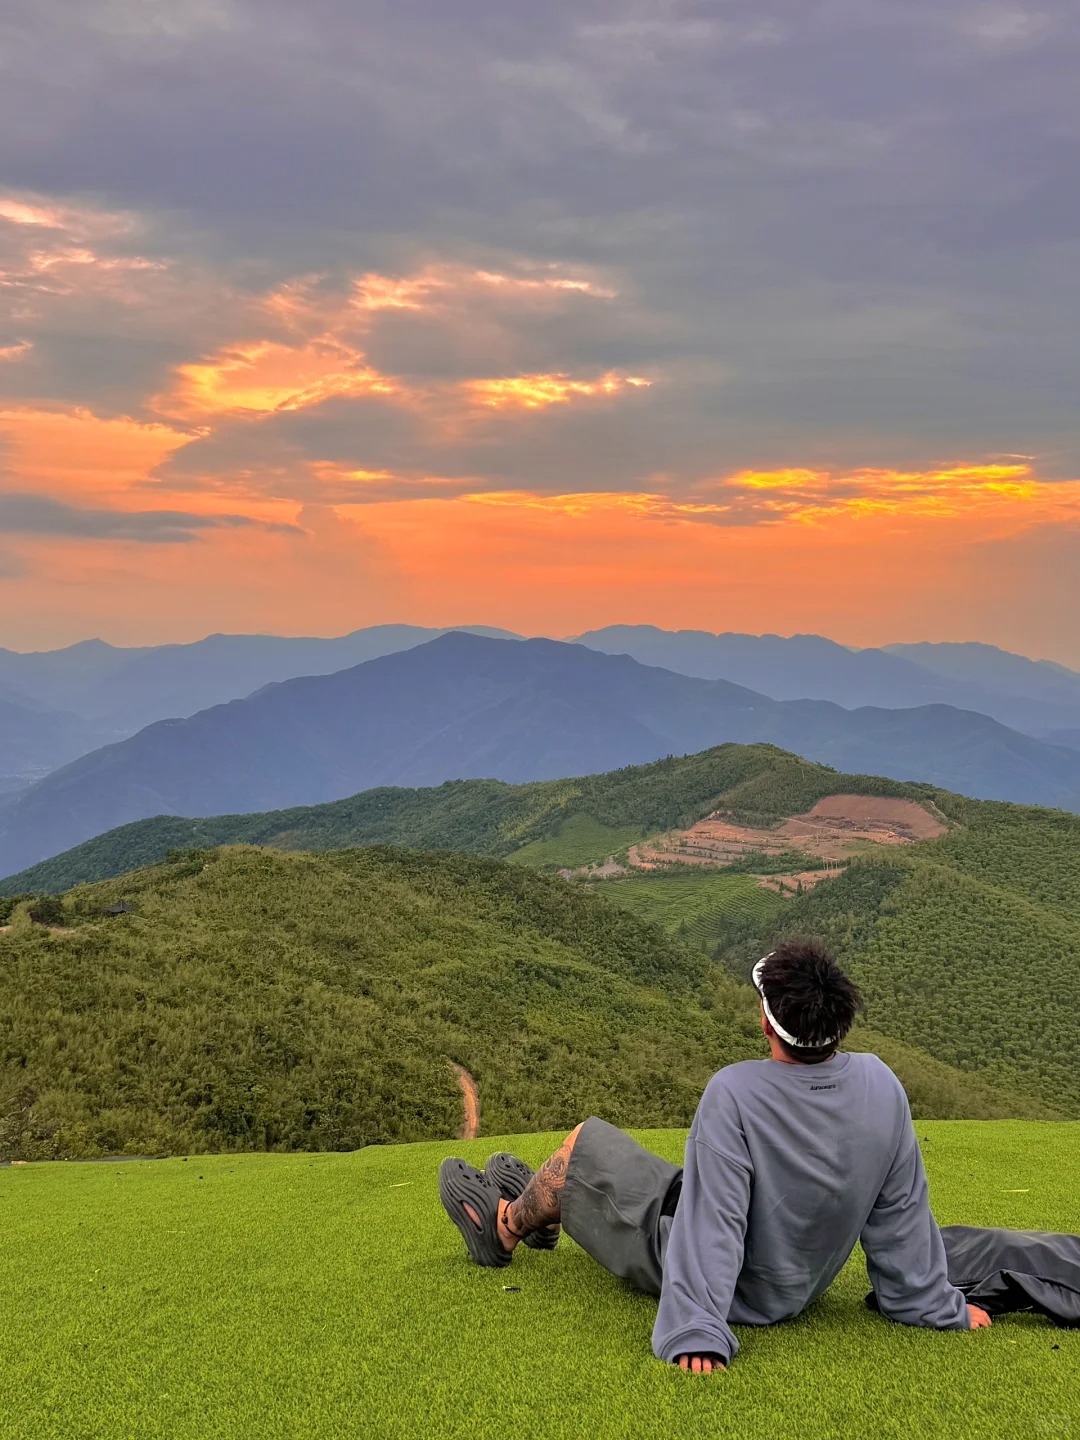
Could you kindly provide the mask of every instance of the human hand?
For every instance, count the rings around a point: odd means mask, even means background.
[[[724,1363],[715,1355],[688,1355],[684,1354],[677,1357],[677,1363],[682,1370],[697,1374],[708,1374],[714,1371],[722,1371],[726,1368]]]
[[[989,1328],[992,1322],[988,1313],[979,1307],[972,1305],[967,1305],[970,1321],[970,1327],[972,1330],[980,1328]]]

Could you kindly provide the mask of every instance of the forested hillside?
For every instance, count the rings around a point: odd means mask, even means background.
[[[585,864],[649,833],[692,822],[709,813],[721,799],[737,819],[768,823],[809,808],[821,797],[838,792],[879,794],[925,800],[940,796],[934,787],[900,782],[881,777],[846,775],[770,746],[726,744],[695,754],[578,778],[512,785],[490,780],[451,781],[429,789],[378,788],[327,804],[250,814],[191,819],[166,815],[122,826],[0,882],[0,895],[59,891],[164,860],[169,850],[245,843],[317,851],[379,842],[425,849],[457,849],[501,858],[519,853],[528,863],[551,866]]]
[[[594,1109],[629,1123],[684,1123],[708,1074],[719,1064],[750,1052],[753,1018],[734,981],[714,978],[709,1011],[699,1003],[707,967],[702,958],[563,882],[478,858],[372,850],[313,856],[239,848],[175,863],[68,896],[62,931],[24,921],[0,940],[0,1087],[6,1117],[4,1151],[47,1155],[240,1149],[340,1148],[453,1134],[461,1123],[461,1096],[448,1062],[466,1065],[479,1085],[486,1130],[557,1128]],[[100,913],[122,894],[135,912],[113,919]]]
[[[1080,962],[1080,818],[1061,812],[972,801],[930,787],[838,773],[768,746],[732,746],[574,780],[519,785],[465,780],[426,790],[381,789],[323,806],[259,815],[139,822],[7,881],[8,894],[54,890],[150,861],[155,867],[68,893],[56,935],[28,921],[26,901],[0,903],[15,928],[0,941],[5,1034],[0,1089],[30,1150],[328,1145],[445,1133],[458,1101],[446,1064],[454,1059],[478,1073],[488,1132],[572,1121],[571,1093],[587,1108],[628,1106],[637,1123],[680,1123],[698,1081],[727,1059],[758,1052],[751,997],[728,981],[724,959],[740,980],[779,933],[824,933],[866,988],[871,1029],[855,1038],[896,1064],[925,1113],[1080,1115],[1080,1086],[1070,1060],[1080,1049],[1080,1018],[1072,999]],[[836,794],[913,800],[950,827],[939,840],[859,846],[844,872],[801,897],[769,888],[770,856],[754,853],[730,869],[673,864],[569,882],[530,870],[587,865],[659,831],[690,825],[719,808],[735,821],[765,829]],[[537,1056],[572,1057],[570,1074],[543,1075],[530,1100],[518,1089]],[[461,854],[339,849],[373,843],[511,859],[511,866]],[[212,847],[256,843],[334,853],[299,855]],[[557,956],[542,982],[523,962],[543,951]],[[80,1054],[92,1034],[95,1058],[64,1069],[55,1057]],[[107,921],[99,911],[124,899],[136,912]],[[378,1100],[364,1103],[347,1075],[361,1076]],[[28,1088],[38,1096],[24,1119],[14,1097]],[[645,1072],[666,1077],[650,1092]]]
[[[858,859],[839,878],[794,901],[770,918],[729,918],[720,949],[740,974],[781,934],[812,932],[827,937],[865,988],[875,1027],[997,1085],[1012,1087],[1080,1116],[1080,1010],[1075,1002],[1080,971],[1080,818],[1061,812],[948,798],[953,824],[948,836]]]
[[[753,995],[721,967],[579,886],[486,858],[376,848],[315,856],[244,847],[196,855],[68,894],[47,925],[33,923],[21,905],[0,940],[0,1156],[8,1158],[265,1149],[347,1149],[374,1142],[448,1136],[461,1124],[461,1100],[450,1063],[465,1065],[478,1082],[484,1131],[494,1133],[567,1127],[594,1111],[621,1125],[686,1125],[710,1073],[727,1062],[763,1053]],[[966,1078],[910,1048],[896,1047],[896,1064],[920,1114],[931,1116],[1053,1115],[1060,1112]],[[122,899],[134,908],[118,916],[103,913]]]

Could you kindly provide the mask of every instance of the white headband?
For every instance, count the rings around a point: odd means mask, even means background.
[[[779,1024],[772,1012],[762,986],[761,979],[763,968],[775,952],[771,952],[756,963],[752,973],[752,982],[759,995],[765,1015],[777,1036],[788,1044],[795,1048],[821,1048],[836,1043],[836,1036],[811,1045],[794,1037]]]

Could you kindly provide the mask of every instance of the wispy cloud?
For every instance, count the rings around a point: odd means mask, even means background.
[[[616,293],[585,277],[553,273],[521,274],[430,264],[412,274],[394,275],[370,272],[336,284],[321,276],[296,278],[251,301],[239,319],[248,332],[205,358],[176,366],[170,388],[149,402],[161,414],[197,422],[225,414],[264,414],[311,408],[334,398],[401,397],[417,402],[417,421],[453,407],[456,383],[448,376],[431,375],[430,348],[469,326],[486,330],[489,342],[514,332],[515,323],[549,325],[553,316],[585,298],[612,300]],[[625,386],[648,385],[648,380],[609,373],[592,380],[555,373],[461,380],[460,394],[484,406],[536,408],[582,396],[613,394]],[[419,366],[409,364],[408,343],[399,331],[395,343],[403,373],[386,374],[369,362],[368,348],[396,349],[387,329],[403,311],[408,315]],[[427,339],[428,359],[419,358]]]
[[[158,510],[135,511],[72,506],[41,495],[0,492],[0,534],[53,537],[83,540],[116,540],[158,545],[191,542],[201,531],[250,528],[283,533],[296,532],[298,527],[271,523],[236,514],[205,514]]]
[[[899,521],[1004,519],[1014,531],[1043,523],[1051,515],[1066,523],[1080,523],[1080,481],[1040,482],[1029,465],[984,464],[948,466],[920,472],[870,469],[839,473],[801,469],[770,472],[742,471],[706,484],[688,494],[637,491],[630,493],[587,492],[545,495],[516,491],[473,493],[464,497],[471,503],[505,508],[536,509],[569,517],[615,513],[643,518],[738,527],[793,525],[819,527],[870,516],[894,517]]]
[[[574,378],[564,373],[524,375],[491,379],[477,379],[464,382],[465,393],[483,406],[495,409],[542,409],[551,405],[566,404],[580,397],[593,398],[614,396],[625,390],[651,386],[649,379],[610,372],[595,379]]]
[[[291,346],[260,340],[226,347],[209,360],[177,366],[175,393],[156,402],[161,412],[198,420],[224,413],[253,412],[260,414],[301,409],[338,397],[396,394],[399,386],[364,364],[362,353],[326,336],[304,344]]]

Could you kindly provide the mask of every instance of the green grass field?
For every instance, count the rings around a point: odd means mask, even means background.
[[[513,862],[535,867],[556,866],[570,868],[601,862],[643,838],[644,832],[640,826],[608,826],[585,814],[578,814],[562,823],[554,835],[531,842],[507,857]]]
[[[607,880],[596,882],[596,891],[612,903],[633,913],[639,918],[653,921],[671,934],[681,934],[690,942],[710,951],[717,944],[724,922],[730,919],[751,919],[766,923],[782,909],[784,901],[776,892],[759,887],[751,876],[688,869],[683,871],[638,874],[624,880]]]
[[[349,1154],[223,1156],[127,1164],[46,1164],[0,1171],[0,1433],[24,1440],[253,1440],[385,1437],[389,1440],[634,1440],[638,1437],[791,1437],[795,1440],[939,1440],[1026,1440],[1080,1435],[1080,1336],[1027,1317],[999,1320],[989,1332],[943,1334],[898,1328],[865,1310],[863,1269],[854,1259],[832,1290],[805,1316],[781,1327],[739,1331],[743,1351],[728,1374],[696,1378],[655,1362],[648,1347],[655,1303],[607,1275],[566,1238],[553,1256],[522,1251],[508,1270],[475,1269],[439,1205],[433,1180],[439,1159],[458,1152],[478,1163],[506,1143],[537,1163],[561,1136],[535,1136],[369,1149]],[[941,1221],[1077,1231],[1080,1221],[1075,1161],[1080,1126],[1006,1122],[920,1122],[935,1208]],[[683,1131],[643,1133],[644,1143],[673,1159],[681,1154]]]

